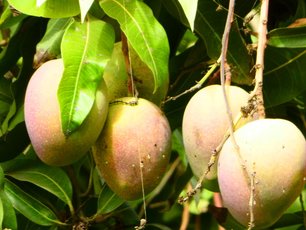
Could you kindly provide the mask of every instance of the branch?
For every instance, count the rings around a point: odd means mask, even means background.
[[[234,12],[235,0],[230,0],[229,5],[228,13],[225,27],[224,32],[222,38],[221,60],[220,77],[221,84],[225,103],[228,120],[229,126],[230,136],[235,147],[237,149],[239,148],[237,144],[233,134],[234,132],[234,127],[231,109],[228,102],[226,91],[226,85],[229,85],[229,81],[225,82],[225,76],[227,71],[230,71],[229,67],[227,64],[227,57],[226,59],[228,47],[229,36],[234,15]]]
[[[261,3],[260,18],[260,22],[258,26],[258,40],[257,51],[255,69],[256,69],[255,80],[255,85],[254,89],[251,94],[250,99],[254,98],[255,97],[257,104],[256,102],[258,117],[261,119],[265,118],[265,112],[263,95],[262,91],[263,87],[263,81],[264,59],[264,53],[266,45],[267,37],[267,32],[268,12],[269,0],[262,0]]]

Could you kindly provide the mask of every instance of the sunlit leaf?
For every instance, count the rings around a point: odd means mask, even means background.
[[[76,21],[71,22],[64,35],[61,46],[62,56],[65,68],[62,79],[59,86],[58,93],[58,97],[60,104],[61,113],[62,129],[65,135],[69,135],[79,127],[85,119],[90,111],[94,102],[97,88],[101,80],[106,65],[111,55],[115,38],[113,28],[108,24],[102,21],[92,17],[87,17],[87,20],[83,23]]]
[[[105,183],[100,193],[98,201],[98,209],[97,213],[102,214],[109,213],[113,211],[125,202],[124,201],[116,195]]]
[[[46,226],[50,226],[56,224],[62,224],[57,218],[55,214],[46,206],[38,200],[25,192],[15,184],[8,180],[6,180],[5,183],[5,192],[8,197],[12,203],[14,208],[23,215],[30,220],[40,225]]]
[[[81,13],[81,22],[84,22],[86,16],[90,8],[94,1],[95,0],[79,0],[80,9]]]
[[[3,210],[5,210],[3,214],[3,216],[2,229],[6,229],[17,230],[17,220],[15,212],[11,202],[4,191],[5,190],[0,190],[0,198],[3,206]],[[0,212],[1,214],[1,210]]]
[[[48,0],[36,0],[36,6],[39,7],[47,1]]]
[[[43,164],[37,164],[33,166],[21,168],[20,170],[15,170],[7,173],[12,177],[18,180],[25,181],[32,183],[46,190],[51,193],[70,206],[72,206],[71,200],[72,198],[72,186],[68,176],[61,168],[48,166]]]
[[[100,4],[104,11],[111,17],[115,19],[119,22],[121,30],[124,32],[129,42],[140,58],[150,69],[153,73],[155,84],[154,93],[159,88],[167,88],[169,80],[168,71],[169,46],[168,42],[167,35],[164,29],[154,16],[150,8],[144,3],[140,1],[134,0],[129,1],[125,0],[101,0]]]
[[[194,29],[194,23],[196,15],[197,10],[198,0],[179,0],[179,2],[181,5],[189,23],[190,27],[193,32]]]
[[[37,52],[36,54],[37,62],[43,62],[46,60],[52,59],[58,57],[60,54],[60,49],[62,38],[66,28],[71,22],[71,18],[61,18],[57,19],[51,19],[49,20],[46,32],[44,36],[41,40],[37,45]]]
[[[278,28],[273,30],[268,33],[268,45],[281,48],[306,48],[306,26],[302,26],[304,27],[284,28]]]
[[[21,22],[24,18],[28,17],[28,15],[21,14],[17,16],[14,16],[12,10],[11,11],[10,6],[6,6],[2,13],[1,11],[0,18],[0,27],[1,29],[5,29],[10,27],[16,24]]]
[[[74,16],[80,13],[80,8],[77,0],[29,0],[25,1],[15,0],[8,0],[8,1],[12,7],[25,14],[31,15],[34,16],[52,18],[57,18]]]

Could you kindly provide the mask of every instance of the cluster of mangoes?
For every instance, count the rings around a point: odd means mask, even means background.
[[[139,78],[137,84],[140,96],[148,99],[125,96],[128,92],[128,78],[125,67],[124,58],[121,52],[121,43],[115,45],[114,53],[105,70],[103,79],[97,89],[94,103],[88,115],[79,128],[67,137],[62,130],[60,108],[57,96],[58,89],[64,70],[63,59],[58,59],[47,61],[38,68],[30,79],[26,92],[24,108],[26,126],[33,147],[37,155],[44,163],[54,166],[63,166],[75,163],[84,156],[92,149],[95,162],[98,170],[103,178],[113,191],[126,200],[135,200],[152,191],[160,181],[167,168],[171,151],[171,130],[167,119],[157,104],[161,102],[161,98],[164,93],[158,90],[148,98],[146,92],[154,90],[154,80],[152,74],[143,76],[135,75]],[[136,57],[132,60],[136,61],[134,70],[136,75],[139,68],[148,68]]]
[[[126,97],[128,77],[121,49],[121,42],[115,45],[113,56],[105,70],[103,78],[96,92],[96,98],[92,109],[79,129],[67,137],[62,133],[60,110],[57,96],[57,92],[64,68],[62,59],[48,61],[38,68],[29,82],[25,99],[25,121],[32,144],[39,158],[47,164],[57,166],[69,165],[80,159],[92,148],[95,162],[100,174],[113,191],[126,200],[135,200],[152,191],[160,181],[167,168],[171,151],[171,130],[167,119],[158,106],[166,96],[166,90],[162,89],[152,94],[154,87],[153,75],[148,74],[148,69],[142,69],[143,76],[136,71],[140,68],[145,68],[143,63],[134,55],[138,68],[134,69],[136,86],[142,98]],[[249,103],[250,94],[236,86],[226,86],[224,91],[220,85],[210,85],[197,92],[188,103],[185,110],[182,124],[184,145],[189,163],[195,176],[201,178],[205,172],[204,188],[221,192],[224,205],[235,218],[244,225],[253,224],[257,228],[265,228],[275,223],[301,192],[305,184],[306,170],[306,144],[304,136],[293,123],[282,119],[258,119],[254,116],[241,115],[241,108]],[[233,136],[229,135],[231,119],[233,122]],[[226,105],[224,95],[228,98]]]
[[[256,229],[262,229],[270,226],[278,220],[284,212],[295,200],[299,195],[304,187],[306,174],[306,143],[303,134],[293,123],[283,119],[257,119],[256,116],[247,117],[241,111],[248,103],[250,96],[247,92],[237,86],[225,86],[225,93],[228,103],[226,107],[223,88],[218,85],[211,85],[200,90],[190,100],[185,110],[183,120],[183,137],[186,153],[191,167],[195,176],[199,178],[206,174],[203,187],[215,191],[220,191],[224,205],[236,220],[245,226],[251,225]],[[229,113],[232,117],[232,121],[238,121],[241,116],[240,122],[233,125],[233,136],[228,136],[231,122],[228,118]],[[216,151],[221,147],[221,151],[216,155]],[[213,155],[215,160],[211,161]]]

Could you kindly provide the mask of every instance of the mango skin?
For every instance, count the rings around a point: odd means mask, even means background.
[[[26,127],[33,147],[38,157],[46,164],[54,166],[62,166],[72,164],[84,156],[97,139],[102,129],[107,116],[108,106],[107,89],[103,80],[97,90],[96,99],[90,112],[81,127],[66,138],[62,131],[61,126],[60,109],[57,97],[57,91],[64,68],[62,59],[55,59],[45,63],[37,69],[31,78],[27,87],[24,105],[24,111]]]
[[[128,102],[135,101],[136,98],[128,97],[118,99],[122,103],[110,104],[109,113],[103,130],[93,149],[94,158],[98,169],[101,175],[110,188],[119,196],[126,200],[136,200],[142,198],[142,190],[141,177],[143,178],[143,182],[145,194],[151,192],[159,183],[167,169],[171,151],[171,131],[167,119],[158,107],[152,103],[144,99],[138,98],[138,105],[129,105],[123,103]]]
[[[198,91],[190,100],[185,108],[182,125],[183,139],[186,155],[194,175],[199,179],[207,168],[212,152],[221,142],[225,134],[229,127],[228,119],[221,85],[210,85]],[[232,112],[233,120],[239,114],[241,107],[247,105],[249,94],[244,90],[235,86],[230,86],[227,88],[229,104]],[[214,191],[218,191],[217,178],[217,160],[204,180],[204,188]],[[249,121],[249,119],[242,119],[241,125]]]
[[[294,124],[286,120],[280,119],[263,119],[250,122],[233,133],[240,150],[241,159],[237,153],[230,138],[226,142],[221,150],[218,165],[218,179],[224,205],[238,222],[246,226],[249,221],[249,213],[250,183],[251,173],[256,173],[253,182],[255,182],[254,198],[255,202],[253,210],[255,223],[255,229],[264,229],[270,226],[278,220],[286,209],[290,206],[299,195],[304,187],[306,172],[306,144],[304,136]]]

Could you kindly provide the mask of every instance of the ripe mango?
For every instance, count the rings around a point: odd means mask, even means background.
[[[39,158],[48,165],[61,166],[72,164],[86,154],[86,153],[94,143],[102,129],[107,115],[108,107],[107,89],[103,80],[96,91],[96,99],[90,112],[80,128],[67,137],[63,133],[61,127],[61,122],[60,109],[57,97],[57,92],[64,68],[62,59],[57,59],[48,61],[38,68],[33,75],[30,80],[27,87],[24,105],[24,111],[26,127],[33,147]]]
[[[210,85],[198,91],[190,100],[185,108],[182,125],[183,139],[186,155],[194,175],[199,179],[207,169],[212,153],[221,142],[226,132],[230,128],[221,85]],[[235,86],[226,86],[227,96],[232,113],[233,120],[239,114],[241,107],[247,105],[249,94],[244,90]],[[215,191],[218,191],[217,180],[217,162],[211,168],[204,181],[204,188]],[[248,121],[248,119],[243,119],[242,124]]]
[[[105,181],[113,191],[125,200],[135,200],[141,198],[143,194],[142,188],[146,195],[153,190],[158,184],[166,171],[169,160],[171,149],[171,131],[167,119],[159,108],[154,104],[145,99],[139,98],[137,104],[133,104],[136,99],[131,97],[119,98],[117,103],[110,103],[109,112],[104,128],[93,149],[93,154],[98,170]],[[143,180],[143,189],[142,187],[142,179]]]
[[[250,220],[250,209],[249,204],[252,188],[253,192],[253,210],[255,229],[264,229],[270,226],[278,220],[286,209],[294,202],[301,192],[305,184],[306,168],[306,144],[304,136],[298,128],[292,123],[286,120],[280,119],[262,119],[248,123],[234,132],[234,137],[239,147],[238,151],[234,146],[231,137],[226,141],[220,153],[218,164],[218,178],[220,189],[224,204],[234,218],[247,227]]]

